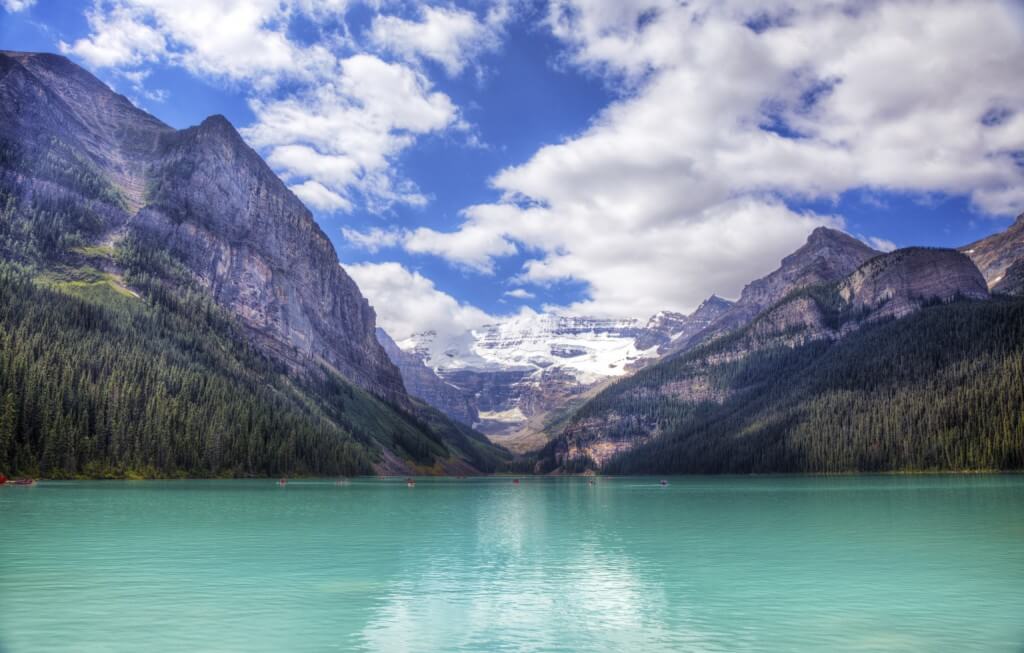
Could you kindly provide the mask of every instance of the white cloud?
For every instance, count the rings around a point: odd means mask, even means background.
[[[365,232],[343,227],[343,234],[351,244],[374,253],[382,248],[400,246],[410,253],[439,256],[456,265],[483,274],[493,274],[493,258],[517,253],[516,246],[488,224],[480,224],[475,227],[466,222],[460,230],[452,233],[441,232],[425,227],[409,230],[373,228]]]
[[[86,14],[93,35],[89,38],[80,39],[71,44],[61,41],[59,45],[62,52],[80,57],[93,66],[100,67],[130,66],[157,60],[166,50],[168,45],[164,36],[160,31],[138,18],[128,6],[117,6],[107,11],[103,11],[98,8]]]
[[[528,291],[522,288],[517,288],[505,292],[504,295],[505,296],[517,299],[531,299],[535,298],[535,294]]]
[[[311,179],[299,184],[290,186],[290,190],[306,204],[316,209],[327,211],[333,211],[337,210],[348,211],[352,209],[351,202],[337,193],[333,192],[317,181]]]
[[[160,58],[181,65],[196,74],[247,81],[266,87],[285,77],[314,78],[318,70],[329,69],[335,60],[327,48],[320,44],[305,47],[289,39],[287,30],[292,14],[344,10],[344,3],[316,2],[282,2],[278,0],[227,0],[220,2],[208,2],[204,0],[114,0],[100,3],[87,15],[91,30],[90,35],[71,44],[61,43],[64,52],[77,55],[96,67],[112,67]]]
[[[371,40],[377,47],[414,62],[426,59],[432,60],[442,65],[449,76],[457,76],[474,58],[484,51],[496,49],[500,45],[502,25],[510,13],[506,2],[497,2],[481,21],[473,12],[453,7],[446,7],[425,5],[420,7],[420,20],[409,20],[395,16],[378,15],[373,20],[369,34]]]
[[[783,202],[793,198],[832,198],[849,189],[967,194],[981,211],[1016,215],[1024,201],[1024,171],[1012,157],[1024,148],[1024,87],[1019,84],[1020,61],[1024,61],[1024,19],[1001,0],[901,0],[850,6],[828,0],[795,4],[781,0],[694,0],[554,0],[547,24],[569,46],[571,63],[602,76],[626,90],[578,137],[539,149],[527,162],[501,171],[492,182],[503,195],[500,203],[470,207],[459,231],[422,233],[429,245],[419,248],[482,271],[493,269],[493,258],[521,251],[541,253],[526,263],[521,278],[533,282],[582,281],[590,296],[570,309],[601,314],[648,315],[659,309],[689,310],[712,292],[734,297],[746,281],[769,271],[818,224],[843,225],[836,217],[793,212]]]
[[[437,289],[431,280],[394,262],[378,263],[344,264],[344,269],[351,275],[377,312],[379,324],[397,341],[416,333],[431,330],[437,331],[438,352],[444,349],[444,343],[460,337],[469,330],[494,321],[494,317],[474,306],[457,301],[454,297]]]
[[[403,240],[404,249],[412,253],[439,255],[452,263],[486,274],[493,274],[493,258],[501,256],[514,255],[517,251],[516,246],[496,230],[484,225],[477,226],[467,222],[460,230],[453,233],[443,233],[427,228],[418,228],[407,235]]]
[[[403,239],[403,233],[397,230],[386,230],[378,228],[372,228],[367,231],[363,232],[343,226],[342,230],[343,236],[354,246],[372,253],[375,253],[384,248],[393,247],[400,244]]]
[[[31,7],[35,4],[36,0],[4,0],[3,5],[6,11],[10,13],[16,13],[27,9]]]
[[[421,74],[401,64],[387,63],[372,55],[358,54],[339,61],[335,75],[302,92],[279,99],[254,99],[251,104],[257,121],[241,132],[251,143],[268,151],[268,162],[287,180],[311,179],[344,199],[346,204],[335,203],[335,208],[351,209],[350,190],[359,191],[372,207],[383,207],[395,202],[422,206],[427,200],[413,185],[396,179],[389,168],[393,158],[414,142],[416,136],[446,129],[457,121],[458,110],[446,95],[432,90],[430,82]]]
[[[876,250],[883,252],[891,252],[898,248],[898,247],[893,241],[877,237],[869,237],[857,236],[863,241]]]

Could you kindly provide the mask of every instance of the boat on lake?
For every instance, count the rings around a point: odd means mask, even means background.
[[[0,475],[0,485],[24,486],[28,486],[36,484],[36,480],[31,478],[9,479],[6,476]]]

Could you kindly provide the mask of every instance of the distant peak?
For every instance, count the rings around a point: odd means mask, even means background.
[[[229,129],[234,132],[234,127],[226,117],[221,114],[215,114],[204,119],[200,126],[201,127],[207,129]]]
[[[814,242],[819,241],[840,239],[845,240],[851,238],[851,237],[841,231],[831,228],[823,226],[819,226],[812,231],[808,237],[808,242]]]
[[[854,247],[865,250],[875,251],[860,240],[842,231],[827,227],[822,226],[814,229],[808,237],[804,248],[808,247],[813,248],[824,247],[832,245],[837,245],[849,247]]]
[[[220,114],[215,114],[205,118],[198,128],[198,132],[210,134],[223,139],[234,144],[246,145],[244,140],[230,121],[224,116]]]

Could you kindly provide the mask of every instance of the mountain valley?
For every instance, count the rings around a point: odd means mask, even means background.
[[[388,334],[308,209],[221,115],[178,131],[140,110],[83,69],[57,55],[3,52],[0,63],[0,469],[53,477],[247,476],[365,474],[468,474],[519,471],[542,473],[729,473],[1016,469],[1024,467],[1024,332],[1024,214],[1008,229],[957,249],[910,247],[882,253],[842,231],[820,226],[774,271],[747,284],[734,302],[713,294],[688,315],[666,309],[646,319],[617,319],[528,311],[442,339],[436,332]]]

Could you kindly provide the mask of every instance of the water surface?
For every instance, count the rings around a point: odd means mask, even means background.
[[[666,488],[649,478],[547,479],[419,479],[414,489],[399,481],[368,479],[337,487],[332,480],[291,482],[282,490],[272,481],[46,482],[30,488],[0,487],[0,648],[7,653],[46,651],[238,650],[261,651],[1024,651],[1024,476],[865,476],[859,477],[672,478]]]

